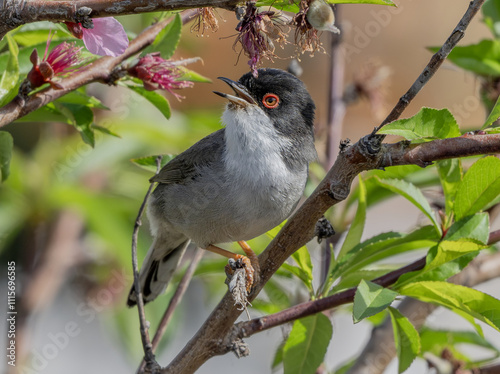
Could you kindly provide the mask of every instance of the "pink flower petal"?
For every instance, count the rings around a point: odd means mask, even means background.
[[[120,55],[125,51],[128,46],[129,42],[128,38],[122,25],[114,17],[107,17],[103,18],[93,18],[94,28],[92,29],[83,29],[83,40],[86,47],[91,53],[102,56],[111,56],[115,57]]]

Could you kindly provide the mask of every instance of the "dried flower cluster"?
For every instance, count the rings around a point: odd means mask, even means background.
[[[273,11],[259,11],[254,2],[247,2],[246,7],[246,11],[236,29],[239,33],[233,47],[234,50],[237,44],[241,42],[242,50],[249,59],[248,63],[253,74],[257,77],[257,68],[263,58],[273,61],[273,58],[277,57],[274,52],[275,48],[274,42],[277,42],[282,48],[286,42],[286,34],[281,30],[280,19],[280,15]]]
[[[219,28],[218,20],[215,15],[215,8],[211,7],[206,7],[197,9],[197,15],[196,19],[194,23],[191,27],[191,31],[197,33],[198,35],[203,37],[206,31],[210,30],[213,32],[217,32]]]
[[[318,35],[318,30],[316,29],[309,23],[307,15],[309,10],[309,1],[305,0],[300,0],[300,10],[293,18],[292,24],[296,27],[295,32],[295,42],[297,49],[298,53],[302,54],[308,51],[312,56],[317,50],[324,51],[322,44]]]

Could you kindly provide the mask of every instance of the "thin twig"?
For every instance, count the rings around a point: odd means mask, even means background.
[[[154,368],[159,366],[156,362],[149,336],[147,322],[145,316],[144,303],[140,286],[137,253],[137,245],[139,228],[142,224],[141,218],[143,214],[148,199],[154,187],[154,183],[151,183],[140,207],[138,213],[135,223],[132,238],[132,261],[134,280],[134,290],[136,298],[139,316],[141,338],[144,350],[146,363]],[[157,168],[156,175],[160,171],[162,156],[157,156],[156,161]]]
[[[199,262],[203,256],[204,250],[198,247],[197,247],[193,257],[187,269],[178,285],[176,290],[161,320],[152,342],[152,348],[154,353],[161,339],[164,334],[176,308],[180,302],[193,276]],[[141,373],[144,368],[146,363],[144,359],[143,359],[136,373]]]
[[[470,2],[468,9],[439,51],[432,56],[429,62],[417,79],[406,93],[401,97],[396,105],[391,112],[381,124],[375,128],[371,135],[373,135],[388,123],[392,122],[400,117],[402,113],[423,87],[433,76],[452,50],[463,37],[466,29],[483,4],[485,0],[475,0]]]

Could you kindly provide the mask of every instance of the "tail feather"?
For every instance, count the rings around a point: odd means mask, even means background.
[[[151,301],[164,292],[180,262],[190,241],[191,240],[187,239],[179,244],[178,246],[172,249],[166,249],[160,250],[156,241],[150,249],[141,268],[139,276],[139,281],[144,303]],[[133,284],[128,297],[127,304],[130,307],[136,305],[137,300]],[[158,258],[157,253],[164,253],[163,257]]]

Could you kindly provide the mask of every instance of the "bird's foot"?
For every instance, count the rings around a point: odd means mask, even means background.
[[[243,270],[245,285],[245,289],[248,296],[253,286],[254,282],[254,277],[255,271],[251,261],[247,256],[236,254],[234,259],[230,258],[228,263],[225,267],[225,271],[227,276],[230,280],[228,284],[231,289],[231,282],[238,282],[232,280],[242,276],[236,273],[239,270]]]

